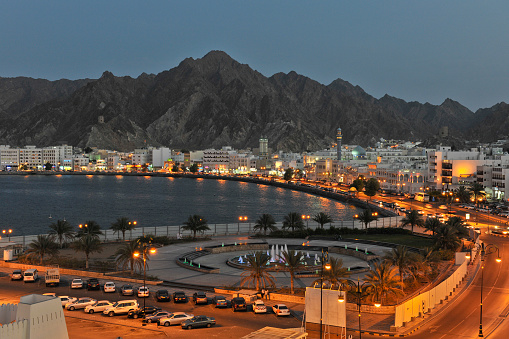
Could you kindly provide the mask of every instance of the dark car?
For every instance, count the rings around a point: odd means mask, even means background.
[[[161,310],[162,311],[158,311],[150,315],[147,315],[143,322],[150,323],[159,323],[159,319],[164,318],[165,318],[171,315],[171,313],[170,312]]]
[[[183,322],[182,321],[181,327],[184,329],[189,329],[203,327],[210,327],[215,325],[216,323],[215,319],[211,317],[203,316],[205,315],[199,315],[201,316],[196,316],[190,319]]]
[[[22,270],[21,270],[17,269],[19,270],[14,270],[11,275],[11,280],[23,280],[23,274]]]
[[[167,290],[158,290],[155,295],[157,301],[170,301],[171,299],[169,294]]]
[[[87,289],[90,290],[100,290],[100,284],[98,280],[99,279],[94,278],[90,278],[87,282]]]
[[[187,302],[187,298],[184,292],[182,291],[177,291],[173,293],[173,300],[175,303],[179,302],[183,302],[183,303]]]
[[[226,308],[227,306],[227,301],[225,297],[223,296],[215,296],[213,299],[213,304],[214,304],[216,308],[222,307]]]
[[[129,311],[127,315],[129,317],[127,318],[132,318],[137,319],[137,318],[145,316],[150,315],[156,312],[161,311],[161,308],[156,306],[146,306],[135,310]]]
[[[205,293],[203,292],[195,292],[193,295],[193,301],[196,305],[199,304],[208,304],[208,299]]]
[[[232,308],[234,312],[237,311],[247,311],[247,305],[244,298],[242,297],[235,297],[237,298],[233,298],[231,302]]]
[[[120,291],[122,295],[127,296],[134,295],[134,289],[132,285],[126,284],[121,286]]]

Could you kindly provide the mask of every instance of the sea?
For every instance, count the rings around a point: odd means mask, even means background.
[[[356,207],[333,200],[294,190],[259,184],[234,181],[198,178],[183,178],[140,176],[72,175],[0,175],[0,231],[4,229],[13,229],[12,235],[27,235],[48,233],[49,225],[59,220],[66,220],[75,227],[91,220],[95,221],[104,229],[108,229],[117,218],[127,217],[136,222],[138,227],[171,226],[183,224],[190,215],[198,214],[203,217],[211,224],[237,223],[240,216],[248,218],[246,222],[254,223],[264,213],[272,214],[277,222],[283,221],[284,216],[291,212],[312,217],[320,212],[328,213],[335,222],[342,220],[351,220],[359,211]],[[312,219],[304,221],[312,223]]]

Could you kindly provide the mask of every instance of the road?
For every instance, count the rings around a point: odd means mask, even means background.
[[[176,338],[198,339],[207,338],[237,338],[241,337],[266,326],[285,328],[296,328],[301,326],[301,322],[293,317],[277,317],[271,311],[267,314],[255,314],[251,311],[234,313],[230,307],[226,309],[216,309],[212,304],[195,306],[191,301],[179,305],[172,302],[156,302],[152,295],[146,299],[146,305],[156,305],[167,311],[182,311],[196,315],[205,315],[216,318],[217,325],[209,329],[202,329],[184,330],[179,326],[166,327],[149,324],[143,327],[140,319],[129,319],[125,316],[108,317],[101,314],[85,314],[82,310],[70,311],[64,310],[70,339],[111,338],[145,338],[149,336],[154,339],[171,337]],[[131,299],[137,299],[137,297],[124,297],[118,293],[105,293],[101,291],[88,291],[84,289],[70,289],[68,282],[73,278],[65,276],[66,283],[58,287],[46,287],[41,278],[38,283],[24,283],[20,281],[11,281],[6,273],[7,269],[1,269],[5,272],[0,272],[0,299],[2,303],[18,303],[21,296],[34,293],[41,294],[51,292],[61,295],[67,295],[77,297],[91,297],[97,300],[108,300],[113,301]],[[158,289],[168,289],[171,294],[175,289],[158,286],[151,289],[151,295]],[[191,300],[193,291],[184,290]],[[144,305],[142,300],[138,298],[140,305]],[[214,294],[206,294],[211,298]]]

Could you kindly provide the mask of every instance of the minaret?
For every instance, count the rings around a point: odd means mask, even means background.
[[[337,130],[336,138],[337,140],[337,157],[338,161],[341,161],[341,156],[342,138],[342,132],[341,128],[338,127]]]
[[[259,156],[263,158],[267,158],[268,156],[268,138],[265,136],[261,136],[261,137],[259,140]]]

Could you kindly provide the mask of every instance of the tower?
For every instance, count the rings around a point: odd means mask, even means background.
[[[342,138],[342,131],[338,126],[336,135],[337,143],[337,160],[340,161],[341,161],[341,156]]]
[[[259,156],[263,158],[267,158],[268,156],[268,138],[265,136],[261,136],[261,137],[259,140]]]

